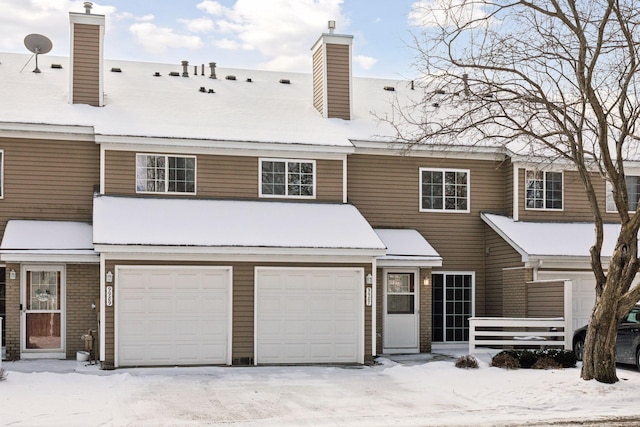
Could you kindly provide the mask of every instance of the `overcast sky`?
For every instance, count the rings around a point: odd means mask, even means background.
[[[94,4],[93,13],[106,14],[105,58],[180,64],[180,60],[188,60],[193,64],[216,62],[222,67],[311,72],[310,48],[322,32],[327,32],[327,20],[337,21],[336,33],[353,35],[353,75],[390,78],[409,77],[414,74],[410,66],[413,60],[411,10],[418,4],[418,0],[154,0],[105,0]],[[68,56],[69,47],[69,11],[84,12],[83,2],[66,0],[0,0],[0,51],[28,53],[23,42],[25,36],[31,33],[44,34],[53,41],[52,55]]]

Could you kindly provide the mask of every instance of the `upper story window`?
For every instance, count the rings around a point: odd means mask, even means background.
[[[562,172],[537,171],[526,170],[526,209],[555,210],[563,210],[563,176]]]
[[[282,197],[305,198],[311,198],[315,197],[315,161],[305,160],[259,159],[260,171],[260,183],[259,188],[261,197]]]
[[[628,200],[628,205],[629,212],[633,212],[637,210],[640,197],[640,176],[625,176],[626,185]],[[606,212],[611,213],[618,212],[613,197],[612,186],[608,180],[606,183]]]
[[[459,170],[420,168],[420,211],[440,211],[469,212],[470,201],[469,180],[470,174],[469,170]]]
[[[181,156],[146,154],[136,154],[136,191],[139,193],[195,193],[196,169],[196,158],[192,156]]]

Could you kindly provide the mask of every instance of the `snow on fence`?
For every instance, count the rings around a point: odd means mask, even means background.
[[[571,349],[571,328],[565,318],[503,318],[471,317],[469,321],[469,354],[473,354],[478,347],[527,348],[562,347],[566,349]]]

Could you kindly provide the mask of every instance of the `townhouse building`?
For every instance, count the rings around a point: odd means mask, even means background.
[[[382,353],[431,352],[434,347],[467,342],[470,316],[526,316],[526,286],[540,280],[572,279],[571,299],[576,327],[584,322],[594,298],[588,250],[593,238],[589,207],[575,170],[517,155],[489,141],[457,146],[421,145],[408,150],[394,142],[394,129],[376,118],[389,112],[393,99],[418,99],[411,82],[352,77],[351,68],[352,36],[324,33],[311,48],[313,68],[309,74],[232,69],[214,64],[155,64],[105,60],[104,15],[70,12],[71,58],[40,56],[41,73],[22,71],[30,56],[0,53],[0,237],[0,304],[6,358],[73,358],[84,346],[81,335],[95,330],[101,367],[213,364],[365,363]],[[615,233],[615,214],[609,213],[607,227]],[[603,179],[600,190],[604,204],[608,192]]]

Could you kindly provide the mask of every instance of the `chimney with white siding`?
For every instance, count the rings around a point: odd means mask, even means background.
[[[88,104],[94,106],[104,106],[103,73],[103,50],[105,23],[105,15],[91,14],[92,2],[84,2],[85,13],[78,13],[70,12],[70,39],[71,43],[70,54],[70,91],[69,102],[75,104]]]
[[[335,21],[329,21],[329,33],[323,33],[312,48],[313,78],[313,106],[326,118],[339,118],[347,120],[351,120],[352,100],[352,70],[352,35],[344,35],[334,34]]]

